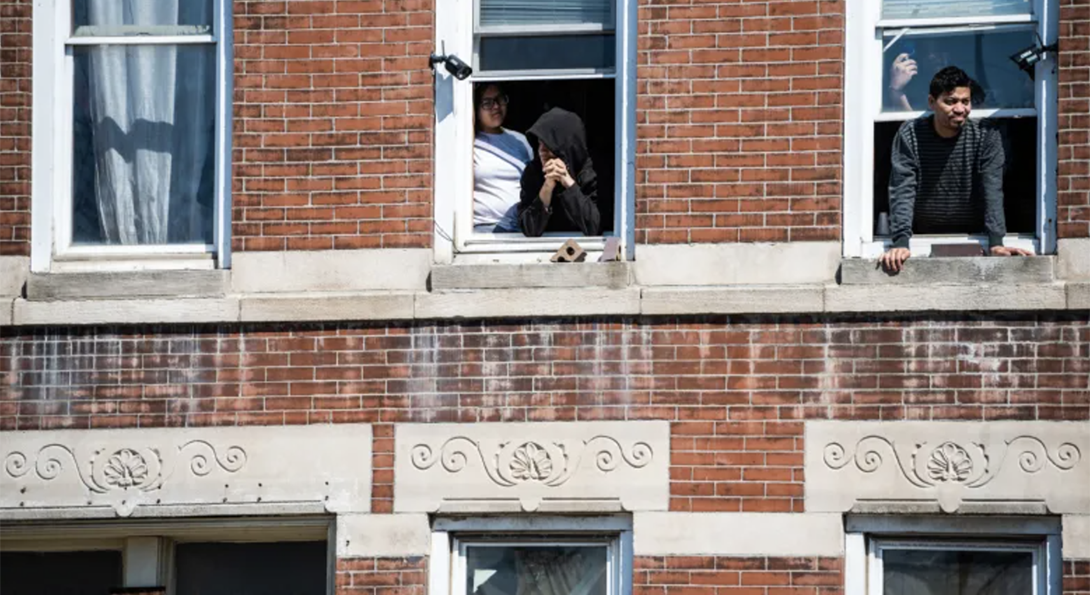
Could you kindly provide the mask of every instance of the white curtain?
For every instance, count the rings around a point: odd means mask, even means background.
[[[605,595],[605,577],[606,565],[600,549],[591,548],[516,549],[516,571],[518,578],[518,588],[515,595]]]
[[[103,243],[128,245],[200,242],[207,241],[211,214],[207,168],[211,161],[215,97],[214,78],[215,59],[212,45],[117,45],[89,47],[87,65],[87,93],[95,171],[93,192]],[[203,0],[84,0],[90,25],[176,25],[180,23],[207,22],[211,3]]]

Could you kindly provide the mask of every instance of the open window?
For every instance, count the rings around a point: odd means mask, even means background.
[[[38,272],[108,268],[201,268],[226,267],[229,242],[230,110],[230,2],[223,0],[49,0],[34,5],[34,44],[33,269]]]
[[[531,2],[524,0],[454,0],[437,5],[437,52],[455,55],[472,65],[473,74],[461,81],[440,68],[436,74],[436,126],[435,179],[437,261],[450,263],[456,255],[537,260],[552,254],[567,238],[574,238],[587,250],[601,249],[607,237],[619,237],[630,253],[634,203],[635,5],[629,0],[576,0]],[[518,166],[507,174],[507,189],[487,208],[495,214],[482,216],[479,188],[475,189],[479,146],[476,113],[485,90],[502,98],[505,114],[501,128],[525,136],[540,116],[556,107],[575,114],[583,123],[589,160],[596,175],[597,234],[588,235],[576,229],[547,230],[539,236],[526,235],[508,215],[517,203],[519,186],[510,180],[519,178],[525,165],[521,160],[536,158],[537,146],[516,146],[502,157]],[[509,223],[494,228],[501,218]]]
[[[931,0],[848,0],[849,16],[845,86],[846,108],[844,231],[846,256],[876,257],[891,245],[888,229],[890,164],[893,140],[902,123],[928,114],[928,87],[932,76],[945,66],[958,66],[974,80],[971,118],[999,132],[1004,148],[1003,189],[1007,235],[1004,244],[1030,249],[1041,255],[1055,252],[1057,99],[1056,62],[1054,52],[1042,52],[1036,65],[1020,64],[1012,57],[1029,48],[1041,49],[1055,42],[1058,33],[1056,0],[987,0],[971,3],[936,2]],[[949,229],[934,235],[914,234],[911,243],[912,254],[927,256],[933,243],[977,243],[988,246],[982,228]],[[897,63],[910,60],[915,65],[914,76],[898,71]]]

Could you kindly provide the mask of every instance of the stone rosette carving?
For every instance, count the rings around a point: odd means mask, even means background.
[[[848,510],[857,503],[872,501],[936,501],[944,512],[955,512],[965,502],[1044,503],[1054,512],[1078,512],[1090,506],[1090,461],[1090,424],[1053,422],[812,422],[807,424],[805,475],[808,511]]]
[[[5,435],[0,483],[0,513],[10,517],[40,509],[97,508],[110,507],[117,516],[128,516],[141,506],[301,503],[314,502],[327,509],[369,510],[371,426],[354,425],[331,427],[86,430],[15,432]]]
[[[555,423],[437,424],[403,424],[396,427],[395,490],[395,511],[432,512],[445,506],[454,510],[485,510],[499,502],[518,502],[522,510],[535,510],[552,505],[578,510],[582,506],[613,507],[665,508],[668,497],[668,424],[656,422],[563,422]],[[650,491],[638,493],[639,485],[646,485]]]

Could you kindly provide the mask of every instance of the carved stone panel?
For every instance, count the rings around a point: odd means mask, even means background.
[[[128,516],[138,508],[198,506],[196,513],[216,514],[210,507],[248,505],[269,506],[307,504],[330,511],[368,511],[370,507],[371,459],[371,429],[369,425],[339,425],[335,426],[33,431],[4,433],[2,438],[3,470],[0,474],[0,514],[9,517],[27,516],[40,509],[111,508],[117,515]]]
[[[937,503],[942,510],[951,513],[968,506],[1044,505],[1052,513],[1084,513],[1090,510],[1090,422],[808,422],[806,423],[805,482],[805,504],[807,512],[840,512],[882,503]]]
[[[669,423],[656,421],[628,422],[487,423],[483,424],[400,424],[396,427],[395,512],[576,511],[667,510],[669,494]]]

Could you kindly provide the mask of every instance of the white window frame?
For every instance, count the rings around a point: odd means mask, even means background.
[[[937,517],[895,516],[863,516],[849,516],[846,524],[845,541],[845,595],[881,595],[883,591],[883,551],[889,549],[1008,551],[1031,552],[1034,560],[1034,593],[1026,595],[1062,595],[1063,572],[1061,546],[1060,523],[1054,518],[1000,517],[968,517],[955,519]]]
[[[31,271],[38,272],[113,270],[230,268],[230,231],[232,56],[232,3],[228,0],[213,0],[213,18],[211,34],[138,36],[71,36],[71,0],[42,0],[33,3],[33,56],[32,75],[34,84],[32,126],[32,226]],[[195,44],[214,45],[216,58],[215,137],[214,181],[215,201],[212,244],[180,244],[129,246],[71,246],[71,194],[73,82],[74,64],[72,47],[98,44],[129,45]]]
[[[551,255],[569,238],[573,238],[588,252],[601,252],[607,237],[620,237],[624,259],[632,260],[634,253],[635,207],[635,144],[637,4],[635,0],[614,0],[616,63],[613,75],[591,71],[562,74],[546,71],[507,76],[495,72],[483,77],[475,73],[463,81],[456,80],[440,65],[435,68],[435,119],[434,186],[435,217],[434,240],[436,262],[450,264],[456,258],[532,262]],[[539,238],[516,237],[511,234],[473,234],[473,150],[473,84],[490,81],[585,79],[613,78],[615,111],[614,197],[613,231],[605,236],[587,237],[570,234],[547,233]],[[436,53],[453,54],[468,62],[475,62],[474,22],[477,17],[478,0],[444,0],[436,5]],[[534,27],[489,28],[490,33],[536,32]],[[602,31],[601,27],[579,27],[579,32]]]
[[[466,572],[465,550],[467,546],[514,546],[521,545],[556,546],[575,545],[605,545],[607,549],[608,576],[609,584],[608,595],[632,595],[633,547],[631,518],[619,516],[593,517],[569,517],[536,516],[532,517],[494,517],[438,518],[433,523],[428,578],[428,595],[471,595],[464,592]]]
[[[883,29],[911,27],[942,27],[952,30],[975,31],[1015,25],[1033,24],[1046,46],[1058,40],[1058,0],[1034,0],[1034,14],[987,17],[881,19],[881,0],[846,0],[847,21],[846,38],[843,232],[845,257],[876,258],[891,246],[891,240],[876,240],[873,228],[874,122],[908,119],[925,115],[925,111],[890,113],[881,111],[883,92],[883,69],[889,66],[882,62]],[[1056,250],[1058,94],[1057,59],[1051,51],[1035,67],[1035,109],[979,109],[971,111],[971,118],[1037,115],[1037,215],[1034,234],[1007,234],[1004,245],[1032,250],[1036,254],[1054,254]],[[986,235],[914,235],[909,242],[912,256],[929,256],[933,244],[961,243],[987,245]],[[933,73],[921,73],[917,75],[930,77]]]

